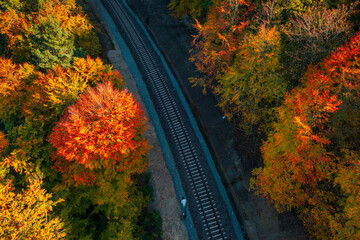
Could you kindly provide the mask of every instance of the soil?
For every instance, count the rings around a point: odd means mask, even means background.
[[[149,208],[159,210],[162,220],[163,240],[187,240],[188,238],[186,228],[180,214],[181,212],[178,198],[177,198],[171,176],[166,166],[162,151],[151,120],[149,120],[149,128],[144,135],[149,141],[149,143],[152,147],[149,153],[149,171],[151,175],[150,183],[154,190],[153,196],[153,200],[149,202]],[[135,97],[142,106],[144,106],[135,82],[119,50],[110,50],[107,55],[111,63],[124,77],[126,83],[125,87],[136,96]],[[145,108],[142,109],[146,112]],[[149,119],[147,112],[146,114]]]

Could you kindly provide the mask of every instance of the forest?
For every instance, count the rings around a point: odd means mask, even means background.
[[[279,212],[290,211],[296,212],[312,239],[360,239],[360,105],[359,85],[360,81],[360,7],[357,1],[341,0],[172,0],[169,5],[175,17],[182,18],[190,16],[194,21],[194,33],[190,60],[196,65],[200,77],[190,78],[191,84],[202,87],[204,94],[210,92],[216,95],[220,107],[229,121],[235,125],[239,131],[254,139],[253,144],[259,160],[258,167],[253,170],[250,190],[269,200]]]
[[[80,1],[72,0],[0,0],[0,236],[7,239],[159,239],[161,220],[156,212],[150,213],[145,209],[152,195],[146,173],[149,162],[147,156],[150,146],[142,135],[147,128],[147,120],[141,107],[132,94],[125,89],[122,75],[99,57],[102,51],[96,28],[85,12]],[[360,239],[360,47],[360,4],[356,1],[348,0],[171,0],[169,7],[176,18],[192,17],[194,32],[190,59],[197,67],[200,77],[190,79],[192,84],[216,95],[223,113],[240,131],[254,139],[254,148],[259,159],[259,167],[253,170],[250,190],[269,200],[279,212],[290,211],[296,212],[312,239]]]
[[[158,212],[150,212],[146,209],[152,190],[149,184],[149,177],[146,173],[149,162],[147,155],[150,147],[147,140],[142,136],[147,127],[147,119],[142,108],[132,94],[125,89],[122,75],[99,57],[102,49],[97,33],[97,29],[85,12],[82,1],[68,0],[0,0],[0,187],[0,239],[158,239],[161,235],[161,219]]]

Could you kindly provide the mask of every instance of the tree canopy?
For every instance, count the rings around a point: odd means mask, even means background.
[[[294,89],[286,95],[285,102],[278,110],[278,119],[274,125],[274,131],[262,147],[262,154],[264,161],[264,167],[255,170],[253,182],[259,193],[270,199],[280,209],[297,209],[305,225],[314,236],[319,239],[328,239],[328,236],[340,237],[344,234],[353,240],[360,233],[356,228],[356,217],[348,212],[351,205],[353,213],[358,211],[354,204],[358,199],[358,194],[355,188],[357,178],[354,174],[359,171],[356,162],[359,156],[358,147],[354,147],[358,142],[359,136],[353,136],[359,131],[355,131],[351,136],[342,135],[345,130],[359,120],[357,112],[358,108],[358,90],[359,82],[358,61],[360,46],[360,37],[358,33],[349,43],[335,51],[318,65],[309,68],[303,80],[303,86]],[[346,171],[355,178],[349,183],[349,178],[344,175]],[[355,190],[350,194],[350,189]],[[351,102],[352,106],[347,105]]]
[[[141,180],[148,167],[147,153],[149,148],[148,142],[142,135],[146,128],[146,118],[140,106],[132,94],[123,89],[124,83],[121,75],[98,57],[101,47],[92,25],[81,7],[73,0],[35,0],[6,0],[0,2],[0,16],[1,50],[4,54],[0,58],[0,158],[0,236],[9,239],[131,239],[148,234],[143,222],[146,216],[152,215],[145,210],[150,195],[146,193],[144,185]]]
[[[228,119],[234,123],[237,129],[255,139],[252,156],[261,158],[257,164],[262,167],[253,170],[252,189],[272,202],[279,211],[295,210],[314,239],[357,239],[359,235],[357,220],[359,198],[357,187],[358,183],[359,125],[360,114],[359,95],[359,35],[358,30],[359,2],[343,0],[304,1],[294,0],[269,0],[251,1],[215,0],[202,14],[206,17],[200,18],[193,14],[194,10],[186,9],[181,5],[184,1],[172,1],[171,6],[175,15],[188,14],[194,17],[193,47],[190,58],[199,71],[199,77],[188,79],[195,85],[202,87],[205,94],[209,90],[216,95],[219,105]]]

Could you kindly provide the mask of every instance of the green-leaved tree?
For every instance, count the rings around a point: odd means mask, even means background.
[[[40,30],[39,35],[35,36],[35,42],[38,47],[34,51],[34,61],[40,69],[44,70],[49,69],[57,65],[60,65],[64,67],[69,67],[73,57],[74,47],[74,39],[72,34],[65,30],[61,28],[59,22],[54,19],[50,18],[39,26]]]

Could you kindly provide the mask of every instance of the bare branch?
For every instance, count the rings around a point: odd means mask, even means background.
[[[347,19],[349,12],[349,7],[343,5],[336,9],[332,9],[330,10],[324,7],[316,7],[311,11],[302,15],[295,19],[291,19],[289,24],[282,29],[288,40],[296,44],[299,47],[288,53],[290,57],[292,57],[299,61],[307,60],[304,57],[308,59],[308,65],[315,61],[318,55],[331,51],[334,44],[342,39],[350,30],[351,26]]]
[[[278,6],[278,0],[270,0],[264,3],[263,3],[260,9],[255,17],[255,21],[257,24],[267,26],[265,27],[273,26],[277,21],[278,20],[282,9]]]

